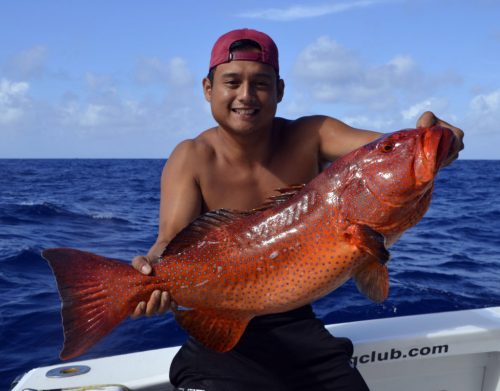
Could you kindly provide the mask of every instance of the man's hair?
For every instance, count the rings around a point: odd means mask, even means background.
[[[256,42],[252,40],[248,39],[244,39],[233,42],[230,47],[230,52],[235,51],[244,51],[248,49],[257,49],[262,50],[261,46]],[[207,76],[211,83],[213,83],[214,73],[216,67],[215,67],[211,69],[210,70]],[[277,82],[280,78],[278,73],[276,71]]]
[[[230,47],[230,51],[240,50],[244,50],[252,48],[255,48],[261,50],[261,46],[256,42],[252,40],[248,39],[244,39],[233,42]]]

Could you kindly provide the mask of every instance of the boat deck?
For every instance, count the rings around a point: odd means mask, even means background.
[[[372,320],[326,326],[333,335],[349,337],[355,345],[354,360],[372,391],[500,391],[500,307]],[[26,374],[13,389],[13,391],[33,390],[60,390],[101,385],[106,385],[111,388],[98,388],[102,390],[171,390],[167,368],[179,347],[174,347],[45,367],[32,370]],[[64,376],[50,378],[45,375],[51,370]],[[86,373],[78,375],[79,365],[91,369]]]

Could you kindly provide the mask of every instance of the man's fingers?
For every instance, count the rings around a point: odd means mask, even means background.
[[[462,130],[439,118],[430,111],[428,111],[423,113],[420,117],[417,122],[417,127],[429,127],[434,125],[438,125],[449,129],[453,132],[455,136],[453,148],[453,153],[447,160],[443,165],[447,165],[458,157],[458,152],[464,149],[464,145],[463,141],[464,133]]]
[[[432,112],[428,111],[423,113],[420,117],[417,122],[417,127],[421,128],[422,127],[430,127],[437,124],[438,120],[438,118]]]
[[[160,306],[161,296],[161,291],[157,290],[155,290],[152,294],[147,304],[145,314],[147,316],[151,316],[157,313]]]
[[[157,312],[158,315],[162,315],[166,313],[170,308],[171,304],[171,300],[168,291],[167,293],[166,291],[161,293],[160,304],[158,309]]]
[[[132,320],[133,319],[137,319],[138,317],[143,316],[146,308],[146,303],[144,302],[140,302],[136,307],[134,311],[131,315]]]
[[[155,290],[147,303],[143,301],[138,304],[131,316],[132,320],[144,316],[162,315],[170,310],[177,308],[177,304],[171,300],[168,292],[162,292],[159,290]]]
[[[132,261],[132,266],[137,270],[143,274],[147,275],[151,273],[152,269],[150,264],[145,256],[136,256]]]
[[[454,160],[458,157],[458,153],[462,150],[464,149],[464,145],[463,141],[464,133],[461,129],[454,126],[438,118],[436,124],[447,128],[451,130],[454,134],[455,135],[453,149],[454,153],[452,158],[449,159],[449,163],[450,162]]]

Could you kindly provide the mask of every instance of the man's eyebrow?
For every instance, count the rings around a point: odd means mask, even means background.
[[[235,72],[226,72],[228,73],[224,73],[220,76],[223,77],[236,77],[240,76],[240,74]]]

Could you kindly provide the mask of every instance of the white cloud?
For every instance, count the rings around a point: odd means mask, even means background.
[[[386,2],[389,0],[362,0],[360,1],[356,1],[340,3],[333,3],[318,5],[294,5],[287,8],[270,8],[261,10],[249,11],[238,14],[238,17],[246,18],[261,19],[276,21],[292,21],[300,19],[319,17],[331,14],[345,12],[357,8],[362,8]]]
[[[389,65],[384,67],[372,68],[365,66],[357,55],[328,37],[323,36],[305,48],[299,55],[294,68],[294,75],[303,89],[307,91],[316,100],[324,102],[336,102],[360,104],[366,104],[372,102],[373,105],[388,105],[392,102],[385,102],[388,95],[385,90],[387,86],[387,79],[396,67]]]
[[[322,36],[313,43],[304,49],[299,55],[295,68],[295,73],[299,78],[323,81],[341,82],[351,80],[362,72],[360,61],[355,54],[342,46],[335,41],[326,36]]]
[[[169,84],[177,87],[184,86],[191,86],[193,83],[193,76],[189,69],[185,60],[179,57],[175,57],[166,62],[156,58],[145,58],[139,61],[136,68],[136,77],[139,82],[146,84]]]
[[[398,105],[400,110],[404,106],[421,99],[440,86],[456,83],[458,79],[447,75],[426,75],[419,67],[412,57],[408,55],[396,55],[383,64],[371,64],[364,62],[358,54],[344,47],[329,37],[323,36],[310,44],[298,55],[293,74],[303,93],[307,93],[316,101],[362,106],[366,109],[389,110]]]
[[[7,125],[19,121],[23,115],[29,102],[27,95],[29,88],[29,84],[26,82],[12,82],[3,78],[0,81],[0,125]]]
[[[479,134],[493,134],[500,135],[500,88],[491,92],[477,95],[470,100],[468,112],[465,119],[465,126],[473,132]]]
[[[373,66],[366,66],[365,72],[367,81],[373,86],[394,87],[414,88],[414,87],[419,85],[423,78],[421,72],[413,59],[408,55],[397,55],[385,64]]]
[[[90,134],[98,134],[102,136],[108,134],[122,134],[134,129],[142,121],[146,122],[148,120],[142,116],[143,111],[136,109],[142,104],[139,102],[132,102],[118,98],[108,101],[95,100],[91,97],[78,99],[69,99],[55,108],[60,126],[69,129],[81,137],[85,137]]]
[[[487,92],[478,94],[474,96],[469,100],[468,104],[460,114],[460,120],[455,123],[464,130],[465,135],[464,140],[465,148],[460,154],[461,157],[470,158],[475,158],[500,159],[500,154],[498,146],[500,145],[500,87]]]
[[[92,104],[88,104],[80,114],[79,120],[79,124],[86,127],[94,127],[103,125],[106,121],[105,120],[107,112],[106,107],[101,105],[94,104],[90,103]]]
[[[92,134],[97,135],[116,134],[129,135],[135,132],[149,133],[161,130],[167,122],[171,124],[178,123],[178,129],[184,129],[182,124],[192,122],[194,109],[193,102],[197,102],[193,95],[193,77],[185,60],[177,56],[167,61],[163,61],[156,58],[143,59],[137,64],[135,72],[135,80],[140,82],[139,88],[135,92],[133,96],[128,96],[123,87],[127,81],[117,80],[111,75],[87,72],[85,76],[86,90],[78,95],[69,94],[56,109],[61,124],[79,133],[79,137],[86,137]],[[147,89],[150,84],[154,87],[154,93]],[[146,97],[140,96],[143,90]]]
[[[498,90],[487,94],[480,94],[472,98],[470,105],[473,111],[481,115],[489,115],[500,112],[500,90]]]
[[[347,123],[351,126],[361,129],[377,130],[383,132],[390,132],[395,130],[399,126],[399,122],[396,117],[382,117],[374,115],[359,115],[355,116],[346,116],[341,118],[341,120]]]
[[[112,94],[116,93],[116,84],[111,75],[98,74],[93,72],[87,72],[85,75],[85,81],[87,85],[91,90],[96,92]]]
[[[115,75],[93,72],[87,72],[73,78],[73,84],[55,82],[52,100],[40,100],[30,96],[30,83],[26,81],[14,81],[10,78],[0,78],[0,157],[166,157],[173,147],[183,139],[193,137],[212,123],[201,92],[196,89],[192,74],[185,60],[177,57],[164,61],[157,60],[145,61],[129,79]],[[64,89],[59,92],[59,99],[57,90],[62,84]],[[142,83],[136,83],[141,75],[142,71]]]
[[[78,156],[131,157],[166,157],[174,146],[183,139],[193,137],[203,129],[203,123],[207,127],[208,114],[204,110],[204,101],[195,97],[186,95],[180,99],[174,92],[167,92],[160,97],[141,99],[136,97],[127,99],[119,89],[116,98],[107,102],[94,100],[90,97],[71,98],[56,108],[58,116],[59,140],[66,139],[67,148],[63,151],[54,150],[52,156],[60,154],[67,155],[68,151],[72,149],[77,150]]]
[[[127,137],[140,134],[147,136],[162,133],[169,129],[170,136],[179,134],[187,130],[196,131],[200,129],[199,119],[206,117],[201,96],[196,98],[194,88],[175,85],[175,83],[188,82],[187,78],[182,79],[182,69],[175,82],[169,79],[169,84],[165,80],[156,87],[155,94],[150,94],[148,89],[139,88],[132,96],[117,82],[107,75],[97,75],[90,73],[86,74],[87,89],[84,93],[76,94],[68,94],[59,105],[55,108],[60,126],[69,129],[81,138],[92,137],[104,138],[121,137]],[[173,66],[170,70],[174,74],[180,69]],[[147,79],[152,83],[154,79]]]
[[[432,97],[426,99],[416,103],[412,105],[408,108],[401,111],[401,114],[404,120],[416,120],[424,112],[429,110],[438,113],[444,111],[447,105],[447,101],[443,99],[439,99]]]
[[[47,56],[47,48],[42,45],[38,45],[22,51],[18,53],[9,60],[4,67],[6,74],[13,78],[23,80],[41,77],[45,71],[45,64]]]

